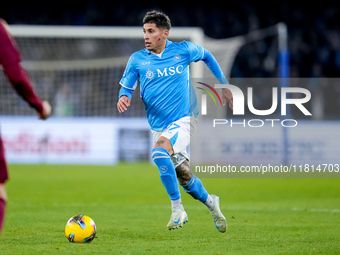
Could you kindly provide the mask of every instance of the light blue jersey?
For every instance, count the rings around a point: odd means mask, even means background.
[[[216,61],[209,52],[200,46],[186,41],[179,43],[174,43],[167,40],[165,49],[159,56],[146,49],[133,53],[129,60],[122,78],[120,82],[122,88],[119,96],[125,95],[130,98],[138,83],[141,91],[140,95],[145,105],[148,121],[153,131],[161,131],[165,129],[173,122],[183,117],[198,114],[197,100],[196,95],[190,80],[189,63],[204,60],[217,78],[225,78]],[[213,71],[212,69],[219,69]]]

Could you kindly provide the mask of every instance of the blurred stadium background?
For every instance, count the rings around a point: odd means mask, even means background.
[[[194,26],[201,27],[206,35],[213,38],[225,38],[245,34],[251,31],[271,26],[280,22],[287,24],[289,31],[289,49],[291,53],[291,77],[309,77],[314,76],[339,77],[340,68],[339,51],[339,8],[337,4],[329,1],[323,1],[315,5],[311,5],[282,0],[266,3],[265,8],[261,5],[252,1],[243,1],[228,3],[214,1],[213,3],[201,1],[194,4],[176,0],[170,3],[162,2],[154,3],[135,1],[131,1],[127,4],[122,2],[84,0],[81,4],[76,3],[32,1],[18,5],[8,2],[0,8],[0,16],[6,19],[11,24],[57,25],[126,26],[140,26],[142,18],[146,11],[154,8],[162,10],[168,14],[171,18],[173,26]],[[238,77],[268,76],[266,68],[262,67],[269,45],[264,42],[253,45],[248,45],[242,52],[232,74]],[[252,64],[243,64],[249,62]]]
[[[40,122],[31,117],[35,114],[12,90],[3,74],[0,74],[2,129],[9,162],[24,163],[63,163],[112,164],[122,161],[148,160],[152,143],[145,118],[144,106],[139,98],[138,91],[134,93],[133,104],[129,111],[119,116],[116,106],[119,88],[119,81],[123,73],[128,57],[134,52],[144,47],[140,28],[142,18],[146,11],[153,9],[162,10],[170,16],[174,30],[184,29],[180,36],[169,39],[176,41],[191,40],[208,48],[222,64],[224,58],[231,58],[230,63],[222,66],[228,78],[243,78],[254,77],[271,78],[279,76],[277,23],[286,24],[288,31],[288,50],[290,54],[289,69],[291,78],[332,78],[340,77],[340,50],[339,7],[335,4],[320,3],[314,7],[303,4],[280,1],[266,4],[266,8],[250,1],[226,4],[222,2],[212,4],[207,2],[192,4],[176,1],[153,4],[129,0],[129,4],[106,1],[82,1],[83,4],[33,1],[18,5],[9,2],[1,8],[0,14],[10,25],[23,56],[23,62],[38,93],[44,99],[49,100],[54,108],[53,117],[45,122]],[[340,84],[336,82],[306,83],[306,87],[315,95],[316,109],[312,118],[319,120],[338,120],[340,113]],[[265,88],[259,88],[254,98],[260,108],[271,106],[271,94],[265,93]],[[79,35],[60,35],[66,26],[82,31]],[[200,31],[201,35],[198,40],[191,32],[186,33],[189,26],[192,31]],[[100,27],[104,32],[95,37],[95,30]],[[205,71],[197,72],[200,77],[207,77]],[[56,28],[57,35],[53,36],[52,31]],[[301,118],[293,113],[294,118]]]

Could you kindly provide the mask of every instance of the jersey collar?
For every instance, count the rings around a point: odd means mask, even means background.
[[[172,44],[172,41],[169,41],[167,38],[166,40],[166,46],[164,50],[171,44]],[[149,54],[152,54],[151,51],[146,48],[145,47],[144,51]]]

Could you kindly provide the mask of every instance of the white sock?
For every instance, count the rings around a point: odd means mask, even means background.
[[[179,207],[177,206],[182,206],[181,198],[177,200],[171,200],[171,202],[172,208]]]
[[[210,209],[212,209],[214,206],[214,200],[213,199],[209,194],[208,197],[206,201],[203,203]]]

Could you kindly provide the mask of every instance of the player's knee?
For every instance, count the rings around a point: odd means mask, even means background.
[[[183,162],[178,166],[176,168],[177,177],[180,184],[181,185],[186,185],[189,183],[193,176],[192,172],[190,168],[189,162],[186,160]]]
[[[154,148],[162,148],[166,149],[169,154],[172,155],[174,153],[173,150],[170,140],[164,137],[160,137],[157,141],[154,146]]]
[[[165,149],[161,147],[157,147],[152,149],[152,153],[151,156],[153,161],[157,166],[159,170],[159,173],[162,175],[163,172],[166,172],[166,162],[167,158],[171,163],[170,159],[170,155],[169,152]]]
[[[154,160],[158,158],[161,158],[165,156],[170,158],[170,155],[168,151],[164,148],[160,147],[156,147],[152,149],[152,159]]]

